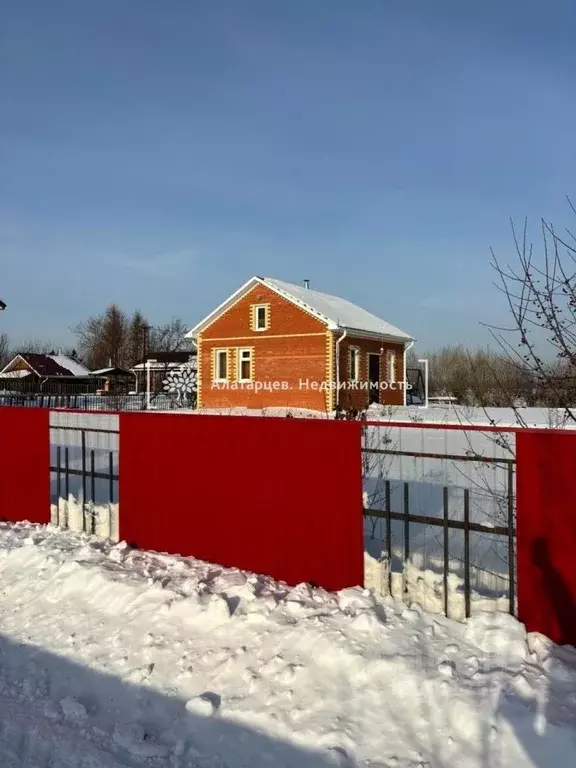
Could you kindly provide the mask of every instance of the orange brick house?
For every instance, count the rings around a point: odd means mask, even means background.
[[[197,346],[198,408],[267,407],[305,408],[331,412],[337,407],[362,409],[372,402],[394,405],[405,405],[405,352],[414,343],[411,336],[348,301],[301,286],[270,278],[253,277],[193,328],[187,335]]]

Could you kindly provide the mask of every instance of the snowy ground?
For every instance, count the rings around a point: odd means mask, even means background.
[[[576,651],[554,646],[539,635],[526,636],[521,625],[507,615],[481,613],[462,624],[356,589],[334,595],[302,586],[292,590],[268,579],[195,561],[129,550],[125,546],[49,528],[1,524],[0,529],[0,573],[3,581],[0,608],[0,765],[4,768],[125,768],[167,766],[197,768],[326,768],[336,766],[372,768],[554,766],[576,766]]]
[[[545,428],[576,428],[576,423],[567,416],[565,409],[557,408],[486,408],[451,405],[432,405],[427,408],[412,406],[408,407],[372,405],[367,412],[368,420],[389,422],[394,421],[416,423],[458,424],[464,426],[475,424],[492,424],[503,427],[522,426]],[[300,418],[317,418],[324,419],[331,418],[324,412],[300,408],[272,407],[261,409],[251,409],[242,407],[223,409],[179,410],[172,413],[207,415],[232,415],[284,417],[288,414]]]

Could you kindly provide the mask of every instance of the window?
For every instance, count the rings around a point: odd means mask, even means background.
[[[238,349],[237,376],[239,382],[250,382],[252,379],[252,349]]]
[[[260,331],[264,331],[268,329],[269,325],[269,306],[265,304],[253,306],[253,330]]]
[[[360,350],[355,347],[349,347],[349,380],[354,382],[359,380],[359,368]]]
[[[214,381],[219,382],[224,382],[228,380],[228,349],[216,349],[214,352]]]
[[[387,368],[388,382],[391,383],[396,382],[396,353],[391,350],[387,350]]]

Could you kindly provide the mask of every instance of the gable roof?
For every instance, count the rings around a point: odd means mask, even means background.
[[[273,278],[265,277],[253,277],[237,291],[187,333],[187,337],[193,338],[257,284],[265,285],[276,293],[324,322],[329,329],[354,332],[361,335],[376,336],[402,342],[412,341],[414,337],[345,299]]]
[[[35,353],[24,353],[16,355],[0,373],[0,375],[4,374],[13,364],[18,359],[24,360],[33,371],[39,376],[88,376],[90,372],[88,369],[76,360],[64,355],[51,355]]]

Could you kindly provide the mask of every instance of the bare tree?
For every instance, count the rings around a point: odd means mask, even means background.
[[[142,361],[146,352],[173,352],[192,348],[190,341],[185,338],[188,327],[181,318],[174,318],[164,325],[150,326],[142,312],[136,311],[130,318],[117,304],[112,304],[100,315],[95,315],[80,322],[72,330],[76,336],[81,355],[88,367],[95,369],[107,367],[109,364],[129,368]]]
[[[104,368],[110,364],[123,366],[126,353],[129,321],[126,315],[115,303],[109,305],[105,312],[101,315],[90,317],[80,323],[72,329],[77,338],[79,349],[89,368],[95,369]]]
[[[3,332],[0,336],[0,369],[5,367],[10,361],[12,356],[10,350],[10,345],[8,335]]]
[[[537,250],[529,240],[527,220],[520,234],[511,221],[516,261],[515,267],[500,262],[492,249],[492,265],[497,275],[497,286],[505,297],[512,321],[509,327],[487,326],[509,360],[528,369],[533,380],[537,399],[540,403],[564,409],[567,417],[576,421],[576,278],[576,237],[568,227],[560,235],[552,224],[542,219],[540,223],[541,245]],[[569,199],[570,210],[576,215],[576,210]]]
[[[56,354],[59,348],[58,346],[49,341],[43,341],[36,339],[30,339],[24,341],[20,344],[11,350],[11,355],[28,353],[33,354]]]
[[[131,367],[141,362],[144,358],[146,352],[147,342],[147,334],[150,328],[145,317],[141,312],[137,310],[132,317],[128,328],[126,350],[127,365]]]
[[[470,349],[460,344],[445,346],[438,350],[428,352],[424,356],[429,361],[429,391],[432,396],[454,396],[459,405],[500,407],[510,407],[530,398],[530,381],[529,372],[525,365],[513,362],[501,352],[485,347]]]
[[[186,338],[186,334],[189,328],[181,318],[172,318],[172,320],[164,325],[153,327],[150,334],[150,349],[155,351],[170,352],[189,350],[192,348],[190,340]]]
[[[75,334],[80,353],[89,368],[94,369],[103,367],[107,364],[105,352],[102,347],[102,337],[104,320],[104,316],[93,316],[82,321],[72,328],[72,332]]]

